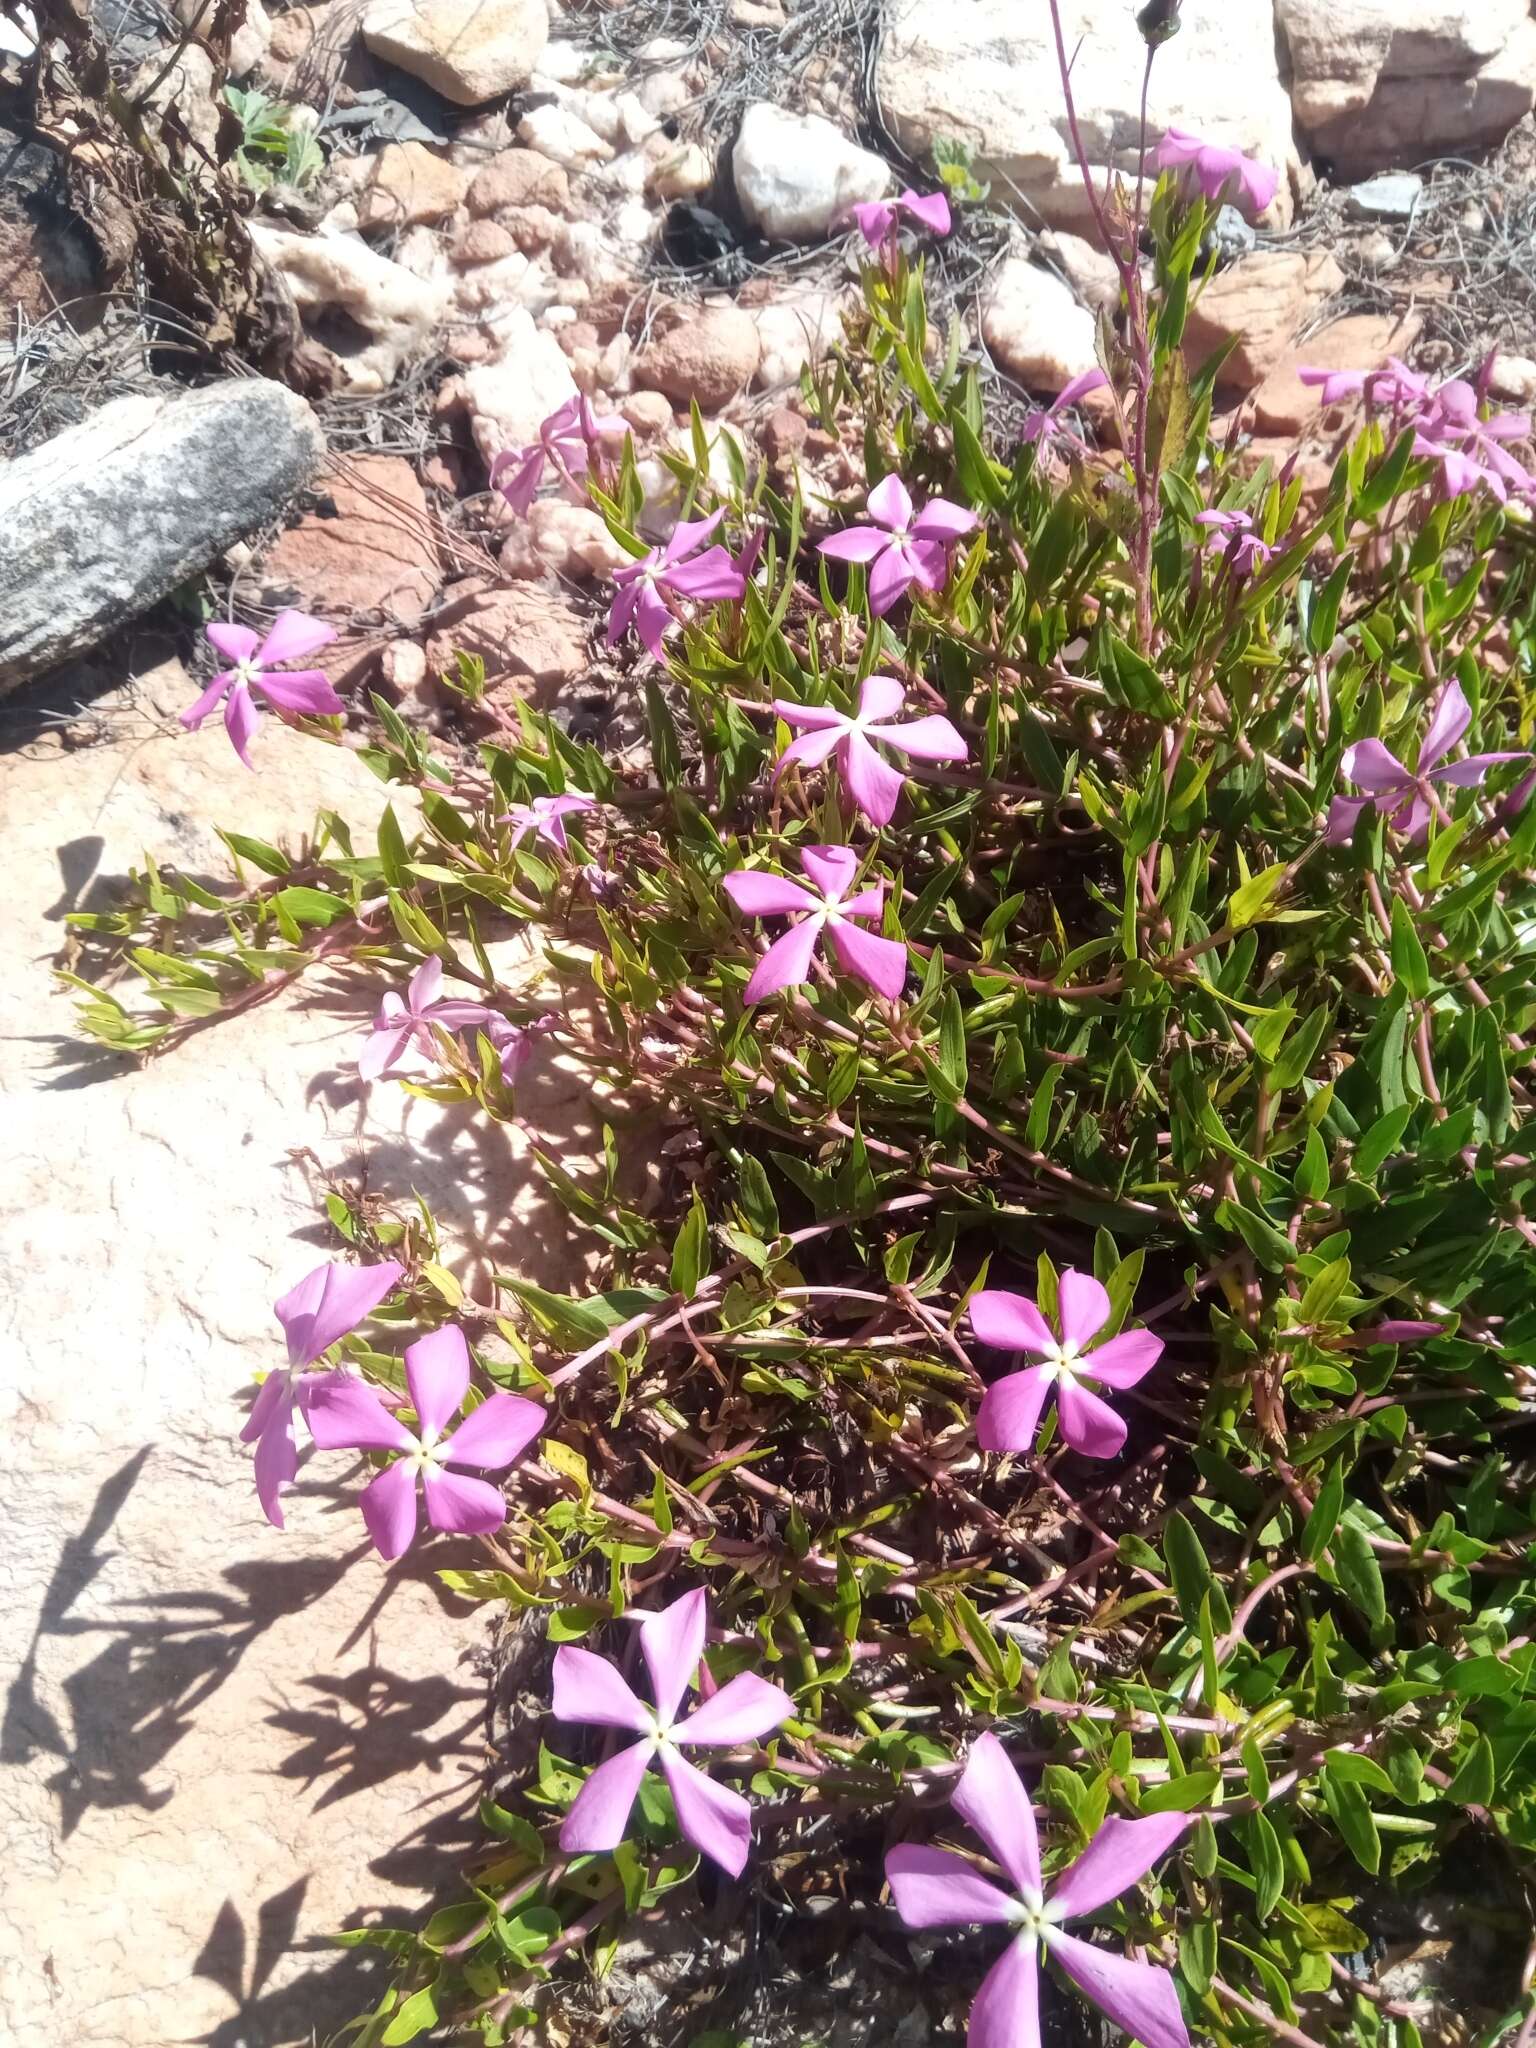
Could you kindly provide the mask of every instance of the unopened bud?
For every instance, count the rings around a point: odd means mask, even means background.
[[[1147,0],[1136,16],[1138,29],[1149,46],[1155,48],[1168,41],[1180,31],[1180,0]]]

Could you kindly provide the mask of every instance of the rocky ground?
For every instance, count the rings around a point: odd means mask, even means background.
[[[291,840],[326,806],[367,831],[383,794],[349,751],[269,743],[249,778],[216,727],[188,736],[174,716],[196,694],[201,616],[263,620],[296,603],[342,629],[330,673],[359,708],[377,690],[453,740],[476,729],[438,679],[460,649],[485,659],[490,708],[529,694],[595,739],[623,743],[630,662],[602,646],[604,578],[621,557],[594,513],[548,496],[520,521],[489,487],[489,463],[578,390],[633,429],[652,530],[666,531],[695,405],[716,461],[765,465],[821,502],[858,487],[855,462],[814,427],[799,382],[832,349],[857,262],[845,210],[950,165],[958,229],[931,257],[936,301],[982,369],[1000,421],[1016,423],[1094,361],[1096,316],[1115,296],[1071,163],[1045,9],[1006,0],[373,0],[211,12],[193,37],[159,0],[97,0],[94,17],[0,4],[0,705],[0,796],[10,877],[3,1015],[0,1389],[11,1450],[0,1483],[10,1562],[2,1799],[12,1875],[0,1916],[0,2025],[18,2042],[285,2044],[324,2037],[362,1998],[355,1957],[317,1959],[299,1944],[365,1910],[411,1907],[438,1882],[471,1822],[487,1745],[482,1641],[420,1578],[340,1550],[322,1490],[301,1491],[284,1540],[259,1519],[234,1437],[239,1389],[272,1361],[271,1297],[316,1258],[318,1192],[373,1153],[465,1235],[498,1234],[532,1276],[559,1285],[571,1253],[532,1198],[516,1133],[485,1158],[448,1114],[391,1094],[362,1099],[347,1066],[358,1016],[271,1003],[139,1070],[83,1057],[54,967],[74,962],[64,912],[103,904],[145,851],[212,874],[224,859],[213,825]],[[1447,374],[1500,347],[1494,394],[1517,405],[1536,397],[1535,21],[1526,0],[1184,1],[1184,29],[1153,66],[1151,121],[1194,128],[1281,166],[1281,192],[1256,231],[1232,216],[1188,338],[1192,362],[1236,336],[1219,397],[1235,439],[1322,476],[1348,423],[1296,377],[1298,364],[1369,365],[1392,351]],[[1127,5],[1067,0],[1085,142],[1098,170],[1134,170],[1142,55]],[[815,1954],[722,1928],[674,1963],[738,1985],[711,2021],[765,2042],[786,1981],[816,1986]],[[816,2039],[928,2038],[870,1941],[857,1986],[793,2003]],[[578,1147],[586,1108],[554,1074],[542,1098],[549,1132]],[[135,110],[131,149],[96,114],[111,84]]]

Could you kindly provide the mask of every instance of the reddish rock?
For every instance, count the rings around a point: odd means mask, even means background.
[[[703,411],[717,411],[749,383],[758,366],[762,350],[757,327],[749,313],[731,305],[710,306],[681,320],[670,331],[653,340],[637,360],[634,373],[636,384],[662,392],[682,406],[695,398]]]
[[[1420,323],[1415,315],[1396,320],[1384,315],[1356,315],[1337,321],[1298,347],[1288,351],[1255,392],[1252,400],[1256,434],[1296,435],[1319,422],[1324,412],[1320,388],[1302,384],[1297,373],[1303,367],[1326,369],[1374,369],[1382,366],[1389,355],[1405,356],[1417,337]]]
[[[457,588],[446,608],[438,614],[425,651],[431,675],[452,672],[457,652],[478,655],[484,662],[490,684],[521,678],[533,684],[553,686],[585,673],[590,665],[587,623],[561,594],[530,582],[492,588],[476,579]]]
[[[1327,250],[1256,250],[1213,276],[1190,307],[1183,344],[1191,370],[1198,369],[1221,347],[1234,338],[1237,344],[1226,360],[1218,380],[1225,390],[1254,390],[1281,361],[1304,324],[1318,314],[1327,300],[1345,287],[1345,277],[1334,257]]]
[[[468,223],[454,234],[449,249],[450,261],[459,268],[471,268],[497,261],[515,252],[516,244],[505,226],[491,219],[478,219]]]
[[[375,613],[398,625],[414,626],[435,594],[441,573],[426,496],[411,464],[399,457],[364,453],[339,459],[321,480],[319,507],[281,535],[266,555],[260,576],[268,601],[293,604],[344,625],[360,614]]]
[[[532,204],[503,210],[498,216],[498,222],[506,229],[516,248],[526,254],[536,254],[550,248],[562,234],[565,224],[559,215],[543,204]]]
[[[574,359],[589,352],[596,353],[601,348],[601,339],[597,329],[591,322],[578,320],[569,323],[557,330],[557,339],[562,349],[568,357]]]
[[[466,197],[471,215],[477,218],[493,217],[511,209],[538,205],[563,214],[569,207],[569,186],[566,170],[535,150],[516,148],[501,152],[474,177]]]
[[[805,445],[809,431],[809,423],[804,416],[791,407],[781,406],[770,413],[760,429],[760,437],[765,450],[774,461],[782,461],[799,452]]]
[[[387,144],[373,160],[369,184],[358,200],[358,227],[364,232],[394,230],[440,222],[453,213],[463,201],[470,182],[469,175],[420,143],[413,142]]]

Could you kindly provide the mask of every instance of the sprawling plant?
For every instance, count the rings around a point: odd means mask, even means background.
[[[631,553],[610,622],[648,720],[647,763],[623,768],[526,707],[456,753],[378,704],[373,764],[402,794],[367,852],[329,815],[296,857],[230,832],[243,878],[222,895],[152,866],[139,909],[77,919],[132,958],[149,1001],[91,991],[86,1021],[111,1045],[155,1055],[287,976],[369,972],[388,988],[357,1061],[370,1080],[511,1119],[526,1062],[558,1049],[615,1108],[600,1173],[535,1155],[600,1264],[588,1291],[564,1297],[508,1272],[466,1296],[424,1210],[337,1187],[329,1217],[363,1264],[312,1273],[280,1304],[291,1364],[265,1381],[251,1426],[271,1518],[301,1431],[375,1465],[360,1503],[385,1556],[416,1535],[419,1492],[455,1591],[502,1605],[559,1648],[538,1766],[500,1782],[466,1898],[393,1947],[400,1976],[353,2039],[394,2045],[440,2025],[498,2043],[521,2035],[578,1951],[600,1965],[625,1920],[681,1912],[719,1865],[749,1885],[801,1836],[888,1927],[983,1924],[946,1981],[964,1983],[973,2048],[1034,2048],[1055,1972],[1151,2048],[1204,2040],[1382,2048],[1532,2034],[1528,1912],[1536,1818],[1531,1472],[1523,1459],[1536,1326],[1529,1035],[1536,1024],[1530,479],[1476,387],[1362,365],[1362,423],[1320,498],[1210,436],[1214,362],[1189,371],[1181,343],[1216,203],[1273,194],[1264,170],[1178,134],[1154,189],[1094,200],[1125,289],[1093,374],[1003,447],[957,333],[935,349],[914,242],[943,224],[912,195],[868,221],[862,309],[806,399],[866,479],[848,501],[744,475],[721,489],[703,423],[675,470],[677,524],[652,546],[633,451],[579,407],[511,465],[518,489],[582,491]],[[1378,1943],[1396,1900],[1447,1887],[1515,1931],[1468,1980],[1458,1921],[1440,1979],[1383,1984]],[[324,708],[223,633],[237,680],[281,713]],[[536,935],[545,982],[515,995],[497,979],[494,941]],[[1069,406],[1098,389],[1118,454],[1091,456]]]

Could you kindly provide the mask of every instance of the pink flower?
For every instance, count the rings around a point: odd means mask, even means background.
[[[500,1014],[476,1000],[442,998],[443,963],[435,954],[427,958],[410,978],[404,1000],[395,991],[386,992],[374,1025],[357,1059],[360,1077],[370,1082],[390,1073],[418,1071],[436,1062],[437,1053],[432,1027],[451,1032],[485,1024]]]
[[[826,931],[840,966],[892,1001],[899,997],[905,982],[907,958],[904,944],[861,929],[853,920],[872,920],[881,917],[885,882],[876,882],[844,901],[859,864],[855,851],[847,846],[807,846],[800,851],[802,867],[813,886],[810,890],[778,876],[755,871],[738,871],[723,877],[723,888],[743,915],[758,917],[804,913],[763,955],[746,987],[747,1004],[806,981],[821,934]]]
[[[1118,1452],[1127,1437],[1127,1424],[1090,1387],[1128,1388],[1137,1384],[1159,1359],[1164,1343],[1145,1328],[1120,1333],[1092,1350],[1093,1341],[1111,1317],[1111,1302],[1105,1289],[1093,1276],[1069,1269],[1060,1276],[1058,1293],[1060,1337],[1053,1333],[1034,1301],[1007,1291],[982,1291],[970,1299],[969,1316],[977,1338],[1000,1349],[1034,1355],[1043,1362],[1007,1376],[988,1388],[978,1412],[976,1430],[978,1446],[989,1451],[1017,1451],[1031,1449],[1049,1391],[1055,1386],[1061,1433],[1067,1444],[1087,1457],[1108,1458]]]
[[[622,437],[629,431],[625,420],[616,416],[598,416],[586,395],[573,396],[542,422],[537,441],[522,449],[503,451],[491,465],[490,482],[520,516],[527,514],[539,490],[547,464],[553,464],[569,481],[586,475],[603,438]]]
[[[724,547],[716,544],[697,553],[724,517],[723,509],[702,520],[680,522],[664,546],[651,549],[645,557],[615,572],[616,595],[609,614],[608,645],[614,645],[633,623],[644,645],[656,659],[661,659],[663,637],[675,618],[664,593],[683,598],[713,601],[743,597],[747,579]]]
[[[849,212],[869,247],[877,250],[894,238],[899,216],[904,214],[940,237],[949,235],[952,224],[950,206],[944,192],[922,195],[909,188],[893,200],[867,202],[853,206]]]
[[[1438,782],[1463,787],[1480,786],[1492,766],[1530,757],[1520,750],[1475,754],[1457,762],[1441,765],[1471,724],[1471,710],[1460,684],[1452,680],[1442,692],[1412,772],[1379,739],[1369,738],[1348,747],[1341,758],[1340,774],[1368,793],[1362,798],[1334,797],[1326,822],[1326,837],[1333,845],[1349,842],[1361,813],[1370,806],[1387,815],[1391,826],[1412,841],[1422,836],[1435,809],[1433,785]]]
[[[1502,504],[1512,495],[1529,495],[1536,487],[1536,481],[1502,444],[1531,437],[1531,418],[1522,414],[1501,414],[1483,420],[1477,390],[1459,378],[1445,383],[1420,409],[1413,452],[1441,464],[1441,490],[1446,498],[1455,497],[1483,483]]]
[[[238,756],[249,769],[253,767],[247,748],[260,719],[252,693],[253,689],[279,708],[316,715],[341,715],[346,708],[322,671],[314,670],[272,672],[272,666],[313,653],[336,638],[335,628],[291,608],[280,613],[263,639],[245,626],[216,623],[205,628],[208,641],[235,666],[217,673],[203,693],[180,717],[185,728],[196,731],[222,700],[226,727]]]
[[[1216,205],[1229,200],[1255,216],[1261,213],[1272,203],[1279,185],[1278,172],[1247,157],[1235,149],[1209,142],[1177,127],[1169,127],[1156,149],[1155,162],[1159,171],[1190,171],[1206,199]]]
[[[279,1529],[285,1526],[279,1499],[282,1487],[293,1480],[298,1465],[293,1423],[295,1407],[306,1413],[310,1399],[325,1377],[307,1371],[331,1346],[369,1316],[404,1274],[403,1266],[386,1260],[363,1269],[332,1262],[317,1267],[275,1304],[275,1313],[285,1332],[289,1364],[265,1377],[239,1439],[257,1444],[254,1463],[257,1495],[269,1522]]]
[[[514,851],[531,832],[539,842],[548,844],[563,856],[569,852],[569,843],[564,820],[567,816],[588,813],[600,808],[593,798],[581,794],[539,795],[527,803],[514,804],[510,810],[498,816],[495,823],[513,826],[511,845]]]
[[[1094,1913],[1134,1885],[1174,1846],[1189,1824],[1189,1815],[1170,1813],[1135,1819],[1105,1819],[1083,1853],[1046,1889],[1042,1880],[1037,1832],[1031,1803],[997,1736],[985,1732],[976,1741],[950,1803],[986,1846],[1011,1883],[1011,1891],[1002,1891],[959,1854],[927,1846],[901,1845],[889,1852],[884,1866],[900,1917],[909,1928],[998,1925],[1013,1929],[1013,1939],[983,1981],[970,2010],[968,2048],[1040,2048],[1039,1965],[1042,1952],[1125,2033],[1146,2048],[1189,2048],[1189,2038],[1172,1975],[1162,1967],[1125,1957],[1064,1932],[1062,1923]]]
[[[868,495],[867,510],[875,524],[852,527],[818,544],[820,553],[832,559],[869,565],[868,587],[870,611],[878,617],[888,611],[914,582],[926,590],[940,589],[949,574],[949,544],[977,526],[975,514],[943,498],[932,499],[916,517],[911,497],[899,476],[892,474],[883,479]]]
[[[547,1412],[537,1403],[506,1393],[492,1393],[448,1436],[443,1429],[461,1407],[470,1383],[470,1355],[462,1332],[451,1324],[417,1340],[405,1352],[405,1373],[418,1428],[412,1432],[362,1380],[338,1374],[316,1388],[307,1411],[312,1436],[320,1448],[403,1452],[375,1476],[364,1489],[359,1504],[378,1553],[390,1561],[403,1553],[418,1532],[417,1477],[425,1494],[427,1518],[433,1529],[455,1533],[486,1533],[503,1523],[507,1505],[499,1488],[450,1468],[490,1470],[509,1466],[542,1431]]]
[[[531,1058],[538,1040],[558,1028],[559,1018],[551,1012],[525,1026],[517,1026],[498,1014],[486,1025],[486,1035],[499,1052],[501,1079],[508,1086],[513,1086]]]
[[[1107,388],[1110,380],[1102,368],[1095,367],[1072,378],[1048,406],[1033,412],[1022,430],[1021,439],[1035,444],[1048,443],[1060,439],[1078,447],[1084,444],[1063,424],[1062,415],[1083,398],[1098,390]]]
[[[1299,380],[1308,387],[1321,387],[1323,405],[1335,405],[1352,396],[1363,395],[1370,406],[1395,411],[1411,411],[1427,398],[1430,381],[1394,357],[1389,357],[1386,368],[1372,371],[1300,367],[1297,373]]]
[[[1206,546],[1223,548],[1223,558],[1231,574],[1237,577],[1246,577],[1257,567],[1267,566],[1275,550],[1254,532],[1251,514],[1240,510],[1208,510],[1196,515],[1196,523],[1210,529]]]
[[[773,709],[789,725],[804,728],[803,736],[790,742],[776,765],[775,780],[791,766],[814,767],[834,756],[844,787],[860,812],[875,826],[885,826],[893,815],[905,778],[880,757],[875,743],[922,760],[938,762],[967,760],[969,751],[963,737],[947,717],[935,714],[899,724],[891,722],[904,703],[904,685],[888,677],[870,676],[862,686],[857,713],[850,715],[826,706],[809,706],[775,698]]]
[[[751,1840],[751,1808],[744,1797],[715,1783],[679,1753],[684,1746],[732,1748],[762,1740],[793,1714],[793,1701],[782,1689],[747,1671],[735,1676],[679,1723],[678,1710],[700,1664],[706,1632],[706,1593],[700,1588],[639,1620],[641,1650],[649,1674],[654,1707],[642,1702],[611,1662],[571,1644],[558,1649],[553,1666],[553,1713],[562,1720],[631,1730],[642,1738],[596,1767],[579,1793],[562,1827],[559,1846],[569,1854],[609,1851],[619,1844],[644,1774],[654,1757],[672,1794],[681,1834],[698,1850],[736,1877],[745,1865]]]

